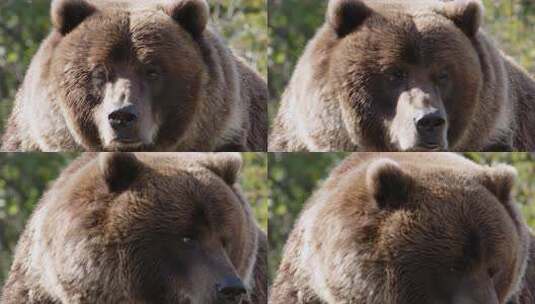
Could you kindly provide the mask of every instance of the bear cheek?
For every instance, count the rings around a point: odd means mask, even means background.
[[[456,150],[456,148],[463,140],[467,132],[472,131],[473,125],[478,125],[482,120],[476,117],[476,109],[479,107],[485,107],[485,111],[491,111],[489,106],[484,105],[480,105],[480,94],[482,87],[481,68],[479,64],[473,60],[472,56],[467,56],[458,60],[462,65],[454,63],[447,63],[453,67],[454,72],[451,76],[451,82],[449,87],[441,90],[442,99],[444,100],[444,105],[448,114],[449,125],[448,138],[451,150]],[[483,138],[486,136],[484,127],[476,130],[479,137]],[[470,53],[474,50],[468,50],[463,53]]]
[[[171,147],[176,148],[176,145],[183,141],[186,136],[191,125],[196,120],[195,116],[197,112],[199,101],[196,96],[193,96],[181,88],[176,88],[176,85],[166,85],[163,91],[161,97],[154,99],[153,108],[155,115],[160,123],[160,127],[156,141],[156,145],[160,147]],[[168,109],[173,109],[172,111]]]
[[[101,145],[98,128],[96,122],[92,119],[95,107],[97,105],[98,97],[93,94],[92,88],[87,88],[87,86],[75,83],[62,82],[60,92],[62,92],[61,105],[64,110],[64,117],[68,127],[77,142],[78,143],[88,150],[93,150]]]

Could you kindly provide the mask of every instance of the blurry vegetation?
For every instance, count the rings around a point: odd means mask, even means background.
[[[273,118],[281,95],[290,78],[295,65],[307,42],[314,34],[317,28],[323,23],[327,1],[323,0],[269,0],[269,34],[271,41],[269,52],[269,87],[272,100],[270,104],[270,117]],[[531,0],[511,0],[507,1],[493,0],[483,0],[485,7],[485,21],[484,28],[498,43],[505,52],[533,74],[535,70],[535,40],[532,33],[535,22],[535,2]]]
[[[257,220],[263,230],[267,232],[268,220],[268,202],[269,190],[267,182],[268,159],[266,153],[243,153],[244,164],[243,167],[240,180],[240,184],[248,201],[254,209]]]
[[[3,133],[4,126],[11,109],[16,91],[21,83],[31,59],[36,52],[41,42],[49,32],[51,24],[49,14],[50,0],[0,0],[0,134]],[[267,53],[268,41],[266,0],[215,0],[210,2],[212,17],[211,23],[213,29],[222,34],[225,39],[236,54],[244,58],[249,65],[257,70],[266,78],[267,72]]]
[[[23,230],[28,219],[43,193],[57,177],[63,168],[79,154],[70,153],[0,153],[0,290],[8,274],[16,244],[20,234]],[[268,186],[266,178],[267,172],[267,155],[263,153],[243,153],[244,164],[240,181],[246,197],[253,208],[258,222],[263,230],[267,232],[267,218]]]
[[[20,234],[24,228],[27,220],[34,208],[36,203],[40,198],[43,192],[52,180],[58,176],[62,168],[66,166],[78,154],[40,153],[0,153],[0,286],[2,286],[10,267],[12,256]]]
[[[330,170],[346,157],[349,153],[269,153],[269,159],[268,180],[271,193],[269,203],[269,243],[270,247],[269,256],[269,272],[270,280],[273,279],[279,264],[283,247],[297,217],[302,209],[305,202],[329,174]],[[466,153],[465,155],[480,164],[486,164],[505,163],[513,166],[518,170],[519,176],[515,192],[516,201],[520,204],[525,219],[531,227],[535,229],[535,154],[523,153]]]

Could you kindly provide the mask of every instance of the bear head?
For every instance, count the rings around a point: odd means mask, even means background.
[[[311,208],[307,215],[304,240],[303,261],[320,265],[309,271],[311,286],[322,299],[331,304],[351,300],[357,303],[383,304],[454,303],[485,303],[504,304],[519,290],[528,260],[529,237],[527,227],[513,201],[511,193],[516,174],[514,168],[504,165],[493,167],[480,167],[457,156],[422,156],[400,157],[376,157],[337,176],[327,184],[325,192],[319,191],[315,201],[325,202]],[[425,161],[434,158],[436,163],[423,165],[414,161],[419,158]]]
[[[353,145],[362,150],[377,151],[453,150],[462,140],[467,128],[478,112],[480,92],[483,85],[482,67],[473,41],[478,36],[483,12],[482,4],[477,0],[431,1],[404,1],[330,0],[325,24],[311,49],[315,59],[315,78],[327,79],[325,85],[332,94],[334,99],[339,101],[341,124]]]
[[[58,88],[57,99],[68,127],[76,142],[88,150],[122,151],[129,150],[154,150],[162,151],[175,149],[185,137],[190,126],[196,123],[195,116],[199,109],[199,101],[203,96],[203,86],[207,85],[207,70],[199,44],[205,32],[209,15],[208,4],[203,0],[139,1],[123,1],[53,0],[51,11],[55,41],[51,64],[52,80]]]
[[[115,152],[102,154],[60,181],[54,192],[54,204],[41,211],[41,216],[47,219],[42,229],[43,244],[46,252],[37,263],[44,266],[52,281],[60,283],[50,293],[69,302],[84,296],[93,303],[205,303],[234,304],[246,300],[248,290],[253,287],[252,278],[257,246],[257,228],[248,205],[239,192],[236,182],[241,165],[241,156],[232,154],[201,154],[189,153],[135,154]]]

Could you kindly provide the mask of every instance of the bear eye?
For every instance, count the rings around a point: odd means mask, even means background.
[[[156,80],[160,79],[161,75],[161,71],[158,67],[154,66],[150,66],[146,68],[145,73],[146,77],[151,80]]]
[[[182,243],[187,244],[189,244],[194,240],[190,237],[183,237],[181,240]]]
[[[92,71],[92,77],[95,84],[95,85],[99,86],[104,84],[109,81],[110,77],[110,73],[106,67],[102,65],[97,65]]]
[[[489,267],[487,270],[487,272],[490,278],[494,278],[498,272],[498,269],[494,267]]]
[[[390,81],[397,82],[405,80],[408,77],[407,72],[400,68],[391,68],[387,73],[388,77]]]
[[[450,76],[447,70],[443,70],[441,71],[440,71],[436,78],[439,83],[442,84],[446,84],[449,80]]]
[[[227,238],[223,238],[225,239],[222,239],[222,245],[225,250],[229,251],[230,249],[230,244]]]

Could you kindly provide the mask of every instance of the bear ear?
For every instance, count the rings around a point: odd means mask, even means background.
[[[68,34],[88,17],[93,14],[96,10],[96,8],[85,0],[53,0],[51,7],[51,16],[54,27],[63,35]]]
[[[485,187],[492,193],[502,202],[506,202],[510,201],[511,195],[515,184],[517,179],[517,171],[514,167],[507,165],[501,164],[486,170],[484,178],[482,182]]]
[[[220,153],[212,153],[206,156],[206,158],[202,159],[201,164],[205,167],[212,171],[222,178],[227,184],[232,185],[237,182],[238,177],[241,169],[243,160],[239,153]]]
[[[390,159],[380,159],[375,161],[368,167],[366,177],[366,185],[369,192],[370,193],[380,209],[395,209],[399,208],[408,201],[408,197],[412,180],[410,176],[403,172],[398,163]]]
[[[450,19],[469,37],[475,36],[479,29],[481,25],[483,16],[483,7],[482,3],[478,0],[452,0],[454,1],[445,2],[443,5],[443,13],[446,17]]]
[[[164,11],[177,22],[194,36],[197,36],[203,33],[207,25],[209,16],[209,6],[205,0],[168,0],[169,3],[165,5]]]
[[[342,37],[350,33],[364,22],[371,14],[372,10],[359,0],[330,0],[328,5],[327,14],[327,20],[330,26],[335,30],[339,37]]]
[[[142,164],[133,153],[126,153],[116,152],[110,153],[104,152],[99,154],[98,161],[100,170],[103,176],[109,191],[114,192],[120,192],[126,190],[138,176],[141,170]]]

